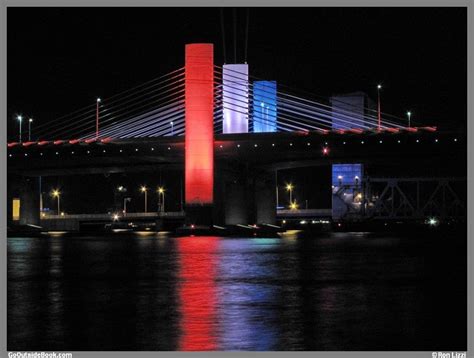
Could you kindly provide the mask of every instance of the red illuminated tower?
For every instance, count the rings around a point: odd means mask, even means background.
[[[213,44],[187,44],[185,48],[185,199],[188,222],[203,221],[207,216],[210,221],[212,214],[214,178],[214,149],[213,114],[214,102],[213,73],[214,69],[213,52]]]

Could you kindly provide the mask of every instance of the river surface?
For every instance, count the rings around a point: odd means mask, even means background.
[[[238,350],[399,350],[466,351],[466,263],[465,238],[426,234],[423,238],[398,236],[384,237],[363,233],[331,233],[312,238],[249,238],[189,237],[171,238],[153,233],[139,233],[128,235],[65,237],[61,235],[41,238],[8,238],[8,286],[7,299],[8,351],[73,351]]]

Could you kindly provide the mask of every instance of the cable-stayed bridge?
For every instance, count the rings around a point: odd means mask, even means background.
[[[345,102],[343,97],[326,98],[310,94],[301,94],[274,81],[249,76],[247,64],[215,66],[212,44],[192,44],[186,46],[185,66],[169,73],[63,116],[36,126],[28,141],[21,138],[8,142],[9,174],[18,175],[23,179],[47,175],[66,175],[80,173],[108,173],[128,171],[152,171],[158,168],[184,168],[186,212],[190,223],[208,222],[212,217],[216,223],[274,223],[276,215],[275,178],[278,170],[299,167],[332,165],[333,207],[334,219],[341,220],[359,207],[366,214],[371,200],[362,185],[368,183],[367,169],[392,167],[391,177],[420,175],[420,163],[431,166],[429,177],[446,178],[463,175],[463,165],[465,136],[459,133],[444,132],[431,125],[412,123],[382,111],[379,99],[377,109],[365,102]],[[37,202],[31,193],[23,198],[26,221],[38,223]],[[442,163],[453,159],[459,161],[458,172],[443,171]],[[399,218],[397,204],[388,215]],[[404,205],[413,206],[404,192]],[[393,205],[395,194],[387,198]],[[386,205],[376,204],[385,210]],[[34,185],[29,190],[37,191]],[[448,211],[444,207],[439,213]]]

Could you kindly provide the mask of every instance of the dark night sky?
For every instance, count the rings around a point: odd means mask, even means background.
[[[248,60],[251,75],[276,80],[281,84],[325,96],[362,89],[374,96],[377,82],[383,83],[383,111],[404,117],[407,109],[413,110],[413,122],[465,129],[466,122],[467,44],[466,9],[459,8],[251,8],[248,43]],[[215,64],[223,64],[222,34],[219,8],[7,8],[8,30],[8,109],[9,135],[16,134],[16,126],[11,127],[16,113],[34,117],[38,124],[95,102],[96,96],[107,97],[183,66],[184,44],[192,42],[211,42],[215,44]],[[243,61],[246,10],[241,8],[237,10],[237,61]],[[227,62],[233,63],[233,9],[224,10],[226,38]]]

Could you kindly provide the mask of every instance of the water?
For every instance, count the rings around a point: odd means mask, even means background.
[[[238,239],[211,237],[169,238],[155,234],[143,234],[88,237],[8,238],[8,350],[58,351],[103,350],[151,351],[158,350],[420,350],[439,351],[466,350],[466,256],[464,239],[430,238],[421,242],[409,237],[376,237],[367,234],[335,233],[312,239],[299,239],[294,237]]]

